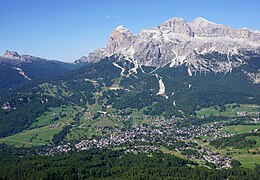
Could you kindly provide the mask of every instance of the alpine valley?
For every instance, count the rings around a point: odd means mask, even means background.
[[[193,22],[187,22],[181,18],[173,18],[151,29],[142,30],[139,34],[134,34],[123,26],[119,26],[111,32],[106,48],[100,48],[72,63],[67,63],[25,55],[20,55],[16,52],[8,51],[0,58],[0,157],[0,179],[29,179],[49,179],[54,177],[58,179],[114,178],[123,179],[217,179],[260,179],[260,36],[260,32],[244,28],[235,29],[208,21],[198,16]],[[81,165],[85,163],[83,170]]]

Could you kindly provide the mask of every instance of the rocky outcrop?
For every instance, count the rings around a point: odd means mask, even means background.
[[[3,57],[5,58],[12,59],[17,59],[24,60],[22,56],[20,56],[17,52],[13,51],[6,50]]]
[[[137,35],[135,35],[121,25],[111,32],[106,48],[96,50],[87,57],[81,58],[81,62],[84,61],[89,62],[93,61],[95,62],[107,56],[114,54],[122,54],[128,57],[134,62],[136,67],[143,65],[158,67],[169,65],[171,67],[185,65],[189,68],[189,74],[212,71],[216,73],[221,72],[230,72],[235,68],[245,63],[249,58],[245,52],[251,52],[260,56],[260,32],[247,29],[235,29],[222,25],[211,22],[200,17],[191,22],[187,22],[181,18],[174,18],[170,19],[158,26],[147,30],[143,30]]]
[[[255,84],[260,84],[260,73],[258,72],[256,73],[247,73],[247,75],[249,79],[250,80]]]
[[[1,109],[4,110],[8,111],[12,108],[11,107],[9,102],[5,102],[2,106]]]
[[[173,32],[179,34],[185,35],[191,37],[195,36],[194,35],[194,33],[191,28],[185,20],[181,18],[173,18],[171,19],[170,19],[160,25],[160,29],[165,30],[169,30],[169,29]]]
[[[17,52],[8,50],[6,50],[3,56],[0,56],[0,61],[3,60],[9,60],[14,61],[19,63],[24,61],[28,62],[37,61],[46,61],[47,59],[42,58],[29,55],[21,55]]]
[[[75,63],[88,62],[88,63],[90,62],[94,62],[98,61],[103,58],[107,56],[108,54],[108,53],[105,48],[101,48],[97,49],[93,52],[89,53],[89,55],[87,56],[83,56],[78,60],[75,61]]]

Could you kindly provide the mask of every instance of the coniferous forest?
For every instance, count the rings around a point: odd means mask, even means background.
[[[87,151],[70,153],[57,156],[50,156],[46,157],[40,156],[24,156],[18,153],[7,154],[1,151],[0,174],[1,179],[83,179],[260,179],[260,165],[256,166],[255,170],[234,167],[231,169],[224,169],[220,170],[212,169],[211,170],[204,167],[195,167],[194,161],[184,160],[172,155],[165,154],[159,151],[151,153],[138,153],[136,154],[130,153],[126,155],[124,151],[118,150],[113,151],[108,149],[92,149]]]

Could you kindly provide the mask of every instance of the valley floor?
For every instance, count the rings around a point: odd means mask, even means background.
[[[113,150],[122,150],[128,153],[150,153],[160,151],[167,154],[171,154],[183,159],[192,161],[200,166],[210,168],[227,169],[237,165],[233,163],[237,161],[239,165],[253,170],[260,161],[259,157],[260,151],[260,121],[257,117],[259,112],[259,106],[255,105],[237,105],[231,109],[232,104],[226,105],[226,109],[222,111],[215,107],[205,108],[197,112],[198,122],[194,121],[190,124],[185,125],[186,121],[182,118],[176,117],[169,119],[162,117],[154,117],[145,115],[140,111],[132,111],[131,115],[123,115],[115,114],[112,108],[107,108],[106,112],[102,112],[102,108],[95,104],[90,106],[88,111],[81,107],[65,106],[55,108],[51,108],[40,117],[31,125],[29,129],[14,135],[0,139],[0,142],[21,148],[39,147],[45,145],[45,147],[37,152],[38,155],[51,156],[72,151],[76,151],[89,150],[93,148],[109,148]],[[93,112],[100,111],[99,117],[93,118]],[[230,118],[221,120],[223,115]]]

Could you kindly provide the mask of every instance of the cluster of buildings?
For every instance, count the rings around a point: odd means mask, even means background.
[[[229,137],[235,135],[230,133],[220,131],[225,124],[221,122],[216,122],[207,124],[202,126],[193,125],[188,127],[175,127],[175,120],[155,119],[147,123],[137,125],[137,124],[131,126],[127,128],[109,127],[109,131],[113,132],[109,135],[105,134],[102,136],[97,136],[83,140],[73,145],[61,145],[54,148],[44,155],[52,155],[56,153],[69,152],[67,151],[76,150],[76,151],[87,150],[93,148],[104,148],[108,147],[113,148],[118,147],[122,149],[126,152],[152,152],[160,149],[163,147],[173,147],[175,150],[180,151],[191,148],[195,148],[197,153],[193,155],[187,155],[187,158],[194,159],[215,164],[217,168],[227,168],[231,167],[231,158],[226,156],[222,156],[211,151],[209,148],[205,147],[198,148],[190,142],[197,142],[192,140],[198,139],[203,136],[207,136],[213,139],[220,137]],[[107,127],[98,127],[100,131],[108,131]],[[58,124],[51,126],[56,126],[60,124]]]
[[[231,164],[232,160],[230,157],[226,156],[222,156],[216,153],[213,153],[210,148],[206,147],[203,147],[202,149],[198,151],[201,155],[202,154],[201,160],[205,161],[206,162],[213,163],[215,164],[217,168],[221,169],[222,168],[231,168]]]
[[[127,152],[148,152],[157,150],[164,146],[170,146],[174,144],[178,141],[184,142],[186,146],[182,146],[181,148],[176,147],[176,150],[180,151],[186,148],[190,148],[189,142],[194,139],[198,138],[202,136],[208,136],[213,138],[222,137],[228,137],[233,136],[233,134],[219,131],[222,128],[224,124],[220,122],[216,122],[206,125],[202,126],[198,126],[194,125],[189,127],[178,128],[174,126],[174,121],[169,121],[163,119],[151,121],[151,124],[135,125],[128,129],[124,128],[120,129],[116,127],[112,131],[113,133],[109,137],[105,136],[100,138],[92,138],[81,141],[75,145],[75,150],[86,150],[95,147],[103,148],[106,147],[122,147]],[[218,154],[212,152],[209,148],[203,147],[198,152],[200,156],[187,157],[192,159],[193,158],[207,162],[213,163],[219,168],[227,168],[231,167],[231,158],[226,156],[221,156]]]
[[[37,155],[46,156],[53,156],[57,154],[66,153],[70,151],[74,150],[72,146],[69,144],[65,144],[67,145],[61,145],[55,146],[51,148],[46,148],[42,149],[39,151],[37,151]]]
[[[148,145],[135,145],[133,146],[129,146],[125,148],[125,152],[129,153],[133,152],[131,153],[140,152],[145,152],[143,153],[153,152],[158,150],[160,149],[156,146]]]
[[[260,117],[256,117],[258,118],[251,118],[251,123],[259,123],[260,121]]]

